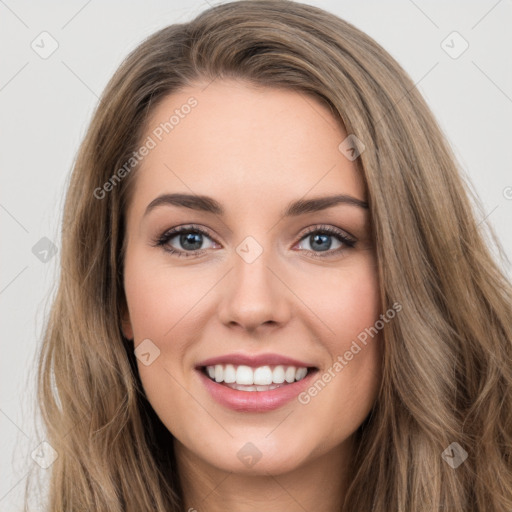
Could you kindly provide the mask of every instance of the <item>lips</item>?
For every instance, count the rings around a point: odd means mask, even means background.
[[[224,364],[243,365],[255,368],[266,365],[278,365],[302,367],[314,367],[314,364],[277,354],[270,353],[266,354],[257,354],[253,355],[243,354],[235,354],[228,354],[215,357],[199,362],[196,366],[196,368],[212,366],[219,364]]]
[[[232,389],[225,384],[216,383],[201,371],[198,371],[199,378],[212,399],[223,407],[239,412],[251,413],[257,413],[270,412],[283,406],[295,399],[311,385],[318,370],[310,372],[304,379],[290,384],[278,385],[279,387],[262,391],[247,391],[236,389]],[[300,408],[298,401],[296,406]]]
[[[203,384],[209,392],[214,400],[224,406],[240,412],[262,412],[272,410],[281,406],[290,401],[309,385],[312,375],[319,370],[310,363],[276,354],[260,354],[256,355],[236,354],[230,354],[212,358],[202,361],[196,366]]]

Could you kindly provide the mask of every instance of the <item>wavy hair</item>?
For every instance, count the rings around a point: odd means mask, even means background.
[[[131,342],[122,337],[121,317],[126,305],[123,287],[125,213],[133,188],[137,165],[100,200],[97,192],[139,149],[151,111],[168,95],[182,88],[229,77],[254,85],[295,90],[323,102],[351,135],[355,134],[366,147],[356,162],[367,188],[378,267],[382,312],[397,300],[404,309],[383,330],[382,380],[374,407],[357,432],[351,478],[342,512],[433,512],[510,512],[512,508],[512,294],[510,282],[489,249],[491,241],[504,254],[490,225],[476,222],[482,211],[478,197],[461,170],[439,126],[411,79],[395,60],[371,38],[347,22],[319,8],[285,0],[247,0],[210,7],[190,22],[168,26],[151,35],[129,54],[106,86],[74,163],[64,209],[59,282],[38,355],[38,401],[48,441],[59,455],[51,467],[47,500],[48,511],[179,512],[184,503],[170,434],[147,402],[138,374]],[[456,470],[441,455],[455,441],[469,454]]]

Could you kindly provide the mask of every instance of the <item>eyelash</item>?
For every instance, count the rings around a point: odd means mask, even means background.
[[[193,251],[184,251],[178,250],[166,245],[173,238],[177,235],[184,233],[191,233],[200,234],[209,238],[213,239],[207,231],[200,227],[195,225],[188,225],[186,226],[179,226],[163,233],[154,240],[152,245],[156,247],[162,247],[163,250],[178,257],[198,257],[205,253],[208,249],[201,249]],[[308,253],[317,258],[326,258],[334,256],[341,252],[354,247],[357,241],[344,234],[341,230],[330,226],[321,225],[311,227],[301,236],[300,241],[313,234],[326,234],[335,238],[346,246],[334,250],[318,251],[304,250]]]

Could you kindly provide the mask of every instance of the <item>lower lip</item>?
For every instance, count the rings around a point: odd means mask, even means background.
[[[215,401],[224,406],[239,412],[264,412],[274,410],[291,401],[308,387],[317,370],[309,371],[305,378],[290,384],[287,384],[275,389],[267,391],[244,391],[236,390],[213,381],[200,370],[197,370],[203,383],[212,396]]]

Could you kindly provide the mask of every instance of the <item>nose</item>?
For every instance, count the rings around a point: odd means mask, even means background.
[[[275,261],[271,259],[270,251],[264,251],[253,261],[242,256],[238,253],[233,253],[233,267],[224,280],[224,286],[219,294],[220,300],[217,310],[219,320],[226,326],[238,326],[244,330],[253,332],[259,329],[266,329],[270,326],[278,327],[283,325],[289,320],[291,309],[290,299],[292,295],[285,284]]]

